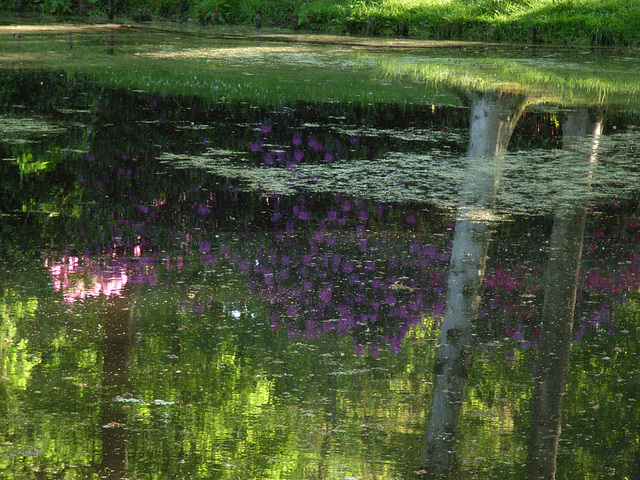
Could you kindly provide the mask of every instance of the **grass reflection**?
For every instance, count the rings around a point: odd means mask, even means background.
[[[603,52],[587,50],[580,53],[582,61],[571,60],[555,55],[533,55],[527,58],[514,58],[489,56],[436,59],[426,59],[422,62],[408,62],[401,57],[383,63],[383,69],[390,77],[407,76],[413,79],[420,79],[433,87],[464,91],[471,89],[482,91],[497,89],[503,91],[525,95],[533,102],[539,103],[543,102],[564,106],[586,105],[595,106],[617,106],[638,109],[637,99],[640,93],[638,78],[639,65],[627,58],[602,58]]]
[[[297,100],[337,100],[368,103],[392,100],[398,103],[458,103],[452,95],[442,98],[437,95],[451,90],[474,88],[478,90],[497,88],[526,95],[539,102],[543,101],[564,105],[620,105],[638,109],[640,66],[633,50],[582,49],[577,53],[531,46],[524,48],[473,43],[375,39],[343,40],[339,37],[279,35],[228,37],[213,37],[201,30],[177,31],[110,25],[89,26],[69,25],[22,25],[4,27],[0,30],[1,58],[6,68],[30,68],[61,69],[69,75],[87,75],[102,83],[151,92],[202,97],[218,101],[239,100],[281,105]]]

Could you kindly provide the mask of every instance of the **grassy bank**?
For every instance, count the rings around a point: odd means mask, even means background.
[[[640,2],[628,0],[343,0],[0,0],[0,8],[17,11],[39,11],[50,13],[87,16],[91,20],[106,19],[112,12],[116,19],[146,22],[158,19],[166,19],[206,24],[255,24],[258,11],[260,28],[272,27],[340,34],[383,36],[405,36],[417,38],[557,44],[608,45],[640,45]]]

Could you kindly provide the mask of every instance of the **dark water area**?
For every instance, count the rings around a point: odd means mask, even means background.
[[[44,71],[4,71],[0,117],[0,240],[0,479],[397,479],[414,478],[587,479],[640,477],[640,369],[640,230],[637,157],[640,117],[635,112],[586,108],[526,108],[518,94],[468,92],[463,106],[298,101],[280,108],[128,91]]]

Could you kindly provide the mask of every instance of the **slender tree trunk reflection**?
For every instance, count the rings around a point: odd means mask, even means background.
[[[532,405],[532,416],[527,465],[527,480],[550,480],[555,478],[557,449],[561,428],[561,410],[568,365],[577,287],[587,209],[586,195],[592,170],[596,162],[596,152],[601,126],[601,120],[591,121],[588,109],[584,108],[568,114],[563,124],[563,149],[575,150],[576,160],[586,165],[585,199],[571,205],[562,204],[556,211],[550,241],[550,249],[545,281],[541,331],[538,354],[536,383]],[[581,151],[581,147],[588,139],[592,140],[587,152]]]
[[[468,93],[471,104],[470,136],[465,184],[461,192],[451,257],[445,309],[434,371],[434,391],[428,425],[423,462],[422,478],[447,478],[454,467],[458,425],[468,373],[472,363],[473,351],[471,340],[472,321],[476,319],[490,236],[490,222],[500,171],[500,156],[506,149],[516,124],[525,105],[525,97],[498,92],[488,92],[483,94]]]
[[[133,307],[132,292],[127,288],[122,296],[109,299],[105,317],[104,329],[102,395],[101,435],[102,445],[102,460],[98,470],[100,478],[112,480],[127,478],[128,456],[128,416],[124,404],[115,402],[115,398],[128,392],[132,345],[131,338],[131,322]]]

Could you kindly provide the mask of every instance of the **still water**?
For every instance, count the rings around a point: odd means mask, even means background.
[[[34,37],[3,36],[5,67],[0,92],[0,215],[0,478],[13,479],[548,479],[640,478],[640,214],[639,115],[628,83],[608,93],[616,102],[560,102],[556,91],[477,87],[446,81],[428,94],[417,90],[425,72],[398,80],[383,72],[390,65],[416,65],[416,50],[398,52],[379,69],[370,99],[344,99],[310,87],[308,99],[285,92],[277,103],[256,97],[250,79],[237,86],[251,91],[244,99],[202,95],[194,90],[177,95],[101,82],[91,73],[71,73],[15,57]],[[370,75],[377,50],[358,51],[346,67],[344,44],[333,57],[325,45],[311,65],[295,48],[291,66],[332,70],[340,79]],[[216,68],[247,47],[251,39],[222,39]],[[440,50],[430,62],[458,65],[460,51]],[[82,48],[61,35],[49,52]],[[92,42],[99,50],[137,43],[116,39]],[[381,92],[396,81],[413,95]],[[244,62],[241,74],[260,76],[264,71]],[[269,51],[286,52],[290,45],[272,41]],[[177,43],[164,51],[181,51]]]

